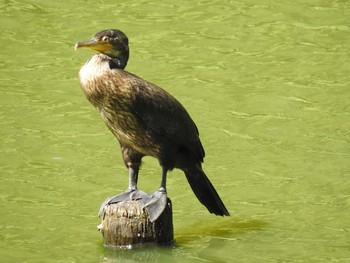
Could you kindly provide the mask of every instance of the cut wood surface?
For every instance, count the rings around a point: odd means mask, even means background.
[[[147,211],[136,201],[132,200],[125,201],[114,204],[107,205],[102,216],[102,221],[98,228],[101,232],[103,236],[105,246],[123,247],[127,247],[147,245],[169,245],[173,243],[172,205],[170,200],[168,197],[166,208],[156,221],[152,222],[149,220]]]

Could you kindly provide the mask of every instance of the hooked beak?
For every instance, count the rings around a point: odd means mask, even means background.
[[[101,42],[96,39],[93,38],[93,39],[87,41],[81,42],[77,42],[75,45],[75,50],[77,50],[79,48],[89,48],[97,51],[103,53],[110,49],[111,47],[110,43],[106,42]]]

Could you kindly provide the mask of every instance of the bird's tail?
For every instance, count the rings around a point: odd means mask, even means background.
[[[207,208],[210,213],[214,213],[215,215],[226,216],[230,215],[224,204],[216,191],[214,187],[207,177],[202,169],[196,165],[188,169],[184,170],[186,177],[193,191],[197,197],[200,202]]]

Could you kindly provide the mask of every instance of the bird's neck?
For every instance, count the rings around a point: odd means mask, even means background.
[[[124,58],[114,57],[109,57],[109,63],[110,69],[116,68],[123,69],[125,68],[127,64],[127,60],[123,59]]]

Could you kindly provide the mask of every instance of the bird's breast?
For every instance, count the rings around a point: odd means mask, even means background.
[[[108,61],[102,59],[97,55],[95,55],[86,62],[80,70],[79,75],[80,84],[82,89],[86,96],[94,95],[94,93],[101,93],[101,88],[110,86],[110,79],[106,77],[110,71]]]
[[[121,144],[145,155],[158,156],[161,149],[153,143],[153,134],[135,114],[132,109],[135,94],[135,90],[129,75],[122,70],[111,70],[107,62],[102,60],[98,57],[94,56],[82,67],[79,73],[80,84],[84,94],[91,103],[95,106],[106,125],[117,138]]]

